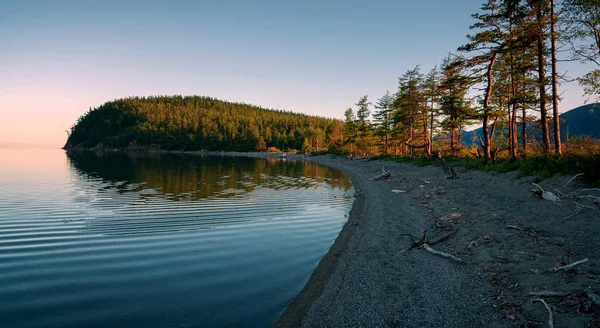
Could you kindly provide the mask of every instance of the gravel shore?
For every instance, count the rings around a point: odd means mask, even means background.
[[[593,326],[600,321],[600,306],[584,296],[599,290],[600,218],[594,204],[570,217],[578,208],[574,201],[564,200],[559,204],[533,197],[531,191],[533,177],[516,179],[515,173],[494,175],[478,171],[457,170],[461,179],[447,181],[440,167],[422,167],[385,161],[355,160],[325,155],[304,158],[309,161],[343,170],[352,179],[356,192],[356,199],[348,221],[330,251],[322,260],[305,287],[282,315],[275,327],[484,327],[547,326],[548,314],[542,302],[532,302],[529,293],[542,290],[557,290],[585,295],[577,299],[546,298],[547,302],[560,307],[563,313],[554,313],[554,327],[576,327]],[[462,258],[462,263],[427,252],[421,248],[411,248],[411,239],[404,234],[421,237],[426,228],[430,240],[456,230],[456,234],[448,240],[435,244],[433,248]],[[561,186],[571,177],[559,177],[539,183],[548,191]],[[588,262],[570,270],[554,272],[548,269],[589,257]],[[463,215],[447,224],[439,225],[440,219],[453,212]],[[391,179],[371,181],[383,168],[391,172]],[[564,192],[582,187],[574,180]]]

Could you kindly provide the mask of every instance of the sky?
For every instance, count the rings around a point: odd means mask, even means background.
[[[30,145],[61,147],[66,141],[66,132],[82,114],[110,100],[132,96],[169,95],[204,95],[226,100],[315,115],[342,118],[344,112],[366,94],[373,103],[387,91],[396,92],[399,76],[418,65],[425,73],[467,41],[472,13],[477,13],[484,0],[449,1],[445,0],[406,1],[396,0],[199,0],[195,1],[69,0],[2,0],[0,7],[0,145]],[[583,105],[585,100],[576,82],[561,85],[561,112]],[[571,77],[581,76],[592,68],[570,62],[560,66]]]

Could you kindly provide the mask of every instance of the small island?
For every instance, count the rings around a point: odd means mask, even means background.
[[[63,148],[67,150],[87,149],[172,150],[190,151],[195,150],[220,151],[264,151],[268,149],[294,152],[300,150],[306,151],[323,149],[326,141],[331,140],[342,122],[339,120],[289,112],[281,110],[267,109],[252,105],[224,101],[209,97],[195,96],[156,96],[152,97],[132,97],[110,101],[83,114],[68,132],[68,139]],[[337,138],[341,138],[340,131]]]

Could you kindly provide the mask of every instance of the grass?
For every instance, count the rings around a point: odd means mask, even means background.
[[[514,160],[506,159],[499,160],[494,163],[485,164],[484,160],[479,158],[449,158],[446,160],[453,165],[460,166],[471,169],[483,170],[487,172],[493,172],[504,173],[512,171],[518,171],[520,176],[533,176],[541,178],[549,178],[556,174],[567,175],[584,174],[582,178],[583,183],[590,186],[600,186],[600,155],[567,154],[559,158],[552,155],[541,155],[531,155],[526,158]]]
[[[551,177],[556,174],[567,175],[572,175],[584,173],[581,179],[584,184],[594,187],[600,186],[600,154],[568,153],[559,158],[552,155],[531,155],[525,158],[514,160],[506,158],[500,159],[493,163],[486,164],[483,158],[479,158],[458,156],[451,156],[445,157],[446,162],[453,166],[457,166],[490,172],[504,173],[514,171],[518,171],[520,176],[533,176],[537,179],[542,179]],[[410,158],[411,157],[398,157],[387,155],[374,156],[374,159],[384,160],[388,160],[401,163],[409,163],[420,167],[428,165],[439,166],[437,161],[432,161],[422,156]]]

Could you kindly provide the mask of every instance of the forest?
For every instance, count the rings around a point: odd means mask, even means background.
[[[570,79],[576,79],[582,87],[588,100],[597,101],[600,91],[600,2],[592,0],[564,0],[557,4],[552,0],[488,0],[483,3],[479,12],[472,15],[474,21],[463,45],[457,45],[456,51],[448,54],[439,65],[424,74],[418,65],[399,76],[397,92],[391,94],[387,92],[372,104],[366,96],[360,98],[353,108],[348,108],[345,113],[345,143],[337,146],[350,153],[364,155],[373,153],[412,156],[421,153],[431,157],[432,152],[483,159],[486,163],[495,162],[498,157],[516,159],[525,157],[529,154],[552,154],[559,157],[573,145],[572,149],[580,149],[583,143],[593,152],[599,149],[597,140],[561,136],[561,120],[559,116],[560,84]],[[562,75],[558,69],[563,61],[579,61],[595,68],[583,76],[573,78]],[[481,134],[466,142],[463,137],[464,129],[479,124]],[[596,129],[600,128],[600,116],[589,115],[595,122]],[[375,109],[370,122],[371,105]]]
[[[600,3],[596,0],[564,0],[557,3],[553,0],[485,0],[478,13],[472,14],[474,21],[464,43],[442,59],[440,64],[424,73],[418,64],[398,77],[398,88],[394,93],[387,92],[372,103],[366,94],[344,112],[344,120],[338,120],[263,108],[251,105],[227,102],[208,97],[186,96],[135,97],[107,102],[83,115],[69,131],[65,149],[103,147],[118,148],[147,147],[161,149],[193,150],[256,151],[274,150],[282,151],[323,152],[363,156],[380,155],[415,157],[446,156],[475,157],[486,163],[496,162],[500,158],[514,160],[537,154],[552,155],[558,158],[571,150],[600,154],[598,140],[561,136],[561,120],[559,116],[560,84],[569,79],[576,79],[589,100],[597,101],[600,94]],[[564,60],[585,62],[592,70],[580,77],[567,77],[560,73],[560,65]],[[479,125],[481,133],[465,143],[463,134],[466,128]]]
[[[69,131],[65,149],[85,149],[94,148],[184,150],[233,151],[300,150],[308,151],[324,147],[325,139],[329,140],[341,127],[342,122],[338,120],[263,108],[251,105],[223,101],[209,97],[193,96],[156,96],[154,97],[133,97],[110,101],[83,114]]]

